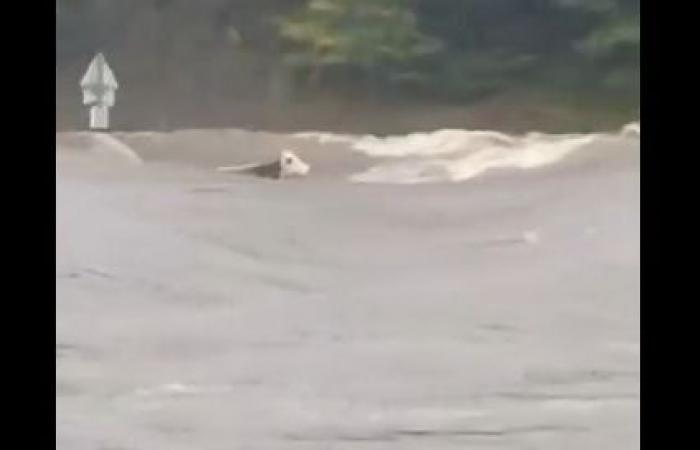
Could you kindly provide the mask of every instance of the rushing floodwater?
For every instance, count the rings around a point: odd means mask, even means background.
[[[400,137],[378,138],[311,134],[288,136],[230,130],[191,130],[166,134],[139,133],[96,136],[72,132],[57,136],[57,434],[59,450],[347,450],[449,450],[454,449],[623,450],[639,448],[639,141],[637,135],[514,136],[453,130]],[[279,182],[216,174],[212,167],[269,158],[283,147],[294,148],[313,168],[309,178]]]

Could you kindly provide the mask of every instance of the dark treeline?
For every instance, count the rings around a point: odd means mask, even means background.
[[[471,126],[469,122],[493,127],[550,126],[545,121],[554,121],[552,127],[604,126],[635,114],[639,103],[639,0],[57,0],[57,127],[78,128],[85,122],[77,82],[95,51],[104,51],[121,84],[114,121],[122,128],[169,128],[187,126],[240,126],[278,128],[343,128],[379,131],[382,117],[388,129],[424,126]],[[518,124],[515,115],[526,116],[531,123]],[[409,111],[423,119],[406,118]]]

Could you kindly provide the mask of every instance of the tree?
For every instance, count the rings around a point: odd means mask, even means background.
[[[404,0],[310,0],[302,10],[280,21],[279,26],[280,35],[293,45],[285,57],[288,64],[308,70],[308,81],[313,85],[318,84],[325,66],[344,66],[360,68],[375,81],[379,70],[395,64],[405,63],[438,50],[441,46],[437,40],[424,34],[419,30],[416,17]]]
[[[582,53],[589,61],[595,65],[601,77],[602,84],[609,87],[634,89],[638,88],[639,72],[640,44],[640,25],[639,0],[599,0],[584,2],[580,0],[556,0],[561,6],[577,9],[582,13],[590,15],[591,25],[586,35],[581,39],[573,43],[575,49]]]

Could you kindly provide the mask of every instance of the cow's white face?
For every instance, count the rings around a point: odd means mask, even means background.
[[[310,166],[304,162],[295,154],[291,151],[287,150],[283,150],[280,155],[281,173],[281,177],[296,176],[303,176],[307,175],[310,169]]]

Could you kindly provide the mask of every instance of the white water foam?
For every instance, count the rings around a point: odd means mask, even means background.
[[[579,151],[583,156],[606,157],[604,149],[610,147],[610,141],[620,141],[612,147],[635,150],[640,138],[640,123],[636,121],[612,133],[568,134],[549,134],[533,132],[522,135],[510,135],[496,131],[448,129],[383,137],[368,135],[339,134],[311,131],[288,135],[256,133],[240,130],[203,130],[172,133],[141,132],[111,134],[82,132],[64,134],[57,137],[57,146],[63,149],[84,151],[131,164],[142,164],[143,160],[164,160],[203,165],[217,166],[245,160],[261,159],[288,146],[299,149],[311,164],[318,164],[320,174],[328,174],[328,170],[335,170],[338,177],[356,183],[406,184],[460,182],[471,180],[493,170],[510,170],[523,171],[558,164]]]
[[[121,162],[132,165],[142,165],[143,161],[136,151],[119,139],[107,133],[91,132],[79,132],[71,135],[66,139],[57,140],[57,149],[92,153],[116,162]]]
[[[354,143],[353,148],[364,153],[369,156],[380,157],[435,156],[474,151],[492,147],[512,147],[517,143],[515,138],[502,133],[490,131],[476,131],[446,129],[428,133],[415,133],[404,136],[392,136],[385,138],[379,138],[372,136],[363,137]]]
[[[124,157],[127,162],[138,165],[142,164],[143,162],[136,152],[128,146],[116,138],[104,133],[92,133],[92,139],[97,143],[94,148]]]
[[[517,144],[505,146],[495,145],[483,148],[482,150],[461,152],[456,158],[425,158],[395,163],[391,162],[373,167],[366,171],[351,176],[351,181],[367,183],[421,183],[447,181],[456,182],[469,180],[489,170],[500,168],[530,169],[555,163],[577,149],[594,141],[597,136],[590,135],[572,138],[564,138],[549,142],[545,140],[525,138]]]
[[[227,393],[231,390],[231,386],[219,385],[206,385],[208,386],[185,384],[177,382],[174,382],[147,388],[141,388],[134,391],[134,394],[140,397],[161,397],[184,396]]]
[[[633,122],[626,125],[622,128],[621,133],[625,137],[640,138],[641,135],[640,122]]]
[[[580,149],[605,136],[599,133],[585,134],[549,134],[533,132],[522,136],[515,136],[493,131],[445,129],[433,132],[384,137],[339,135],[328,133],[313,132],[297,133],[294,137],[315,140],[319,143],[342,143],[371,158],[383,158],[382,162],[362,172],[350,175],[349,180],[358,183],[381,183],[404,184],[447,182],[460,182],[472,179],[492,169],[509,169],[526,170],[555,164]],[[623,138],[638,139],[640,135],[640,125],[638,121],[625,126],[617,135]]]

